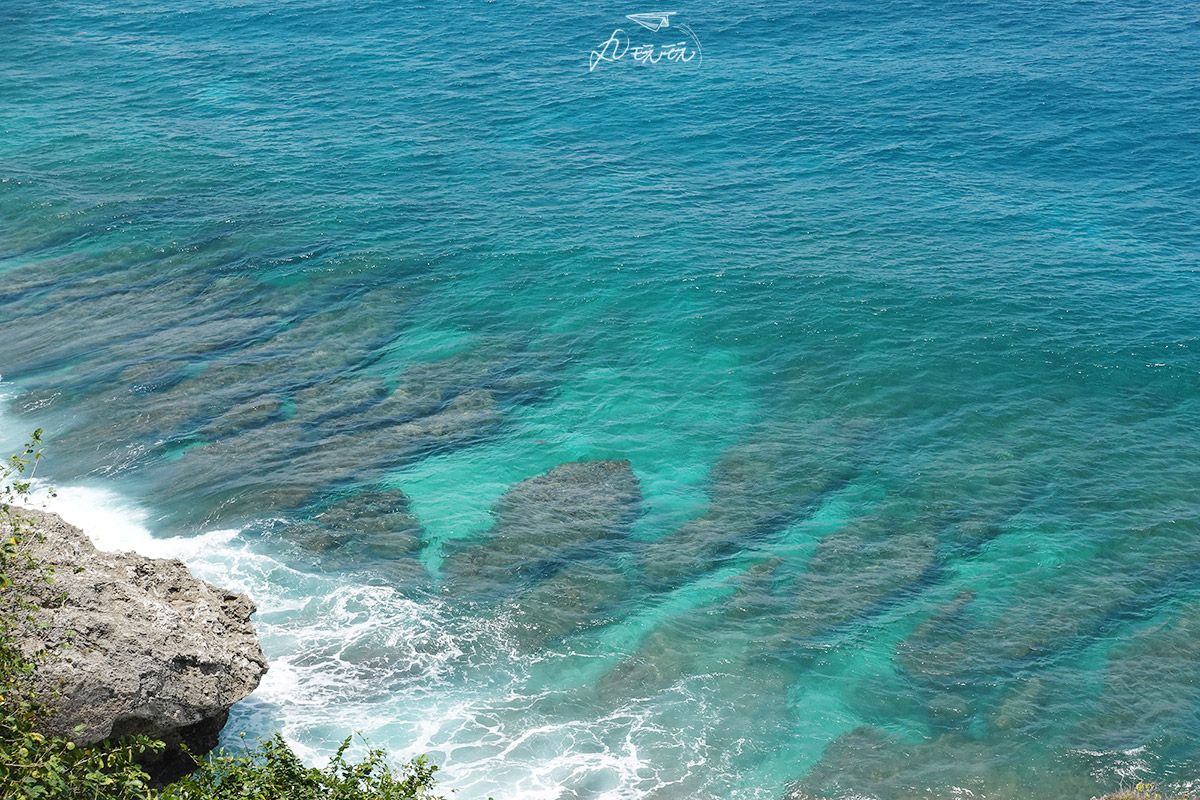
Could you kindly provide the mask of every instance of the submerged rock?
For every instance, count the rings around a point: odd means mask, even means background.
[[[510,487],[493,508],[495,523],[482,542],[468,543],[448,557],[444,567],[452,587],[466,598],[491,602],[503,599],[516,611],[514,634],[521,643],[531,647],[605,621],[607,614],[626,597],[631,587],[617,561],[628,548],[627,536],[640,508],[641,492],[628,460],[570,462]]]
[[[194,520],[202,513],[205,524],[282,512],[292,512],[316,501],[329,487],[376,479],[388,471],[430,455],[472,445],[498,432],[503,414],[490,393],[482,390],[468,390],[451,398],[434,413],[407,422],[382,425],[370,409],[340,418],[322,421],[297,414],[187,450],[181,459],[160,465],[155,482],[164,492],[187,493],[201,500],[178,510],[179,520]],[[251,473],[236,469],[236,465],[253,462],[256,467]]]
[[[785,615],[787,632],[792,638],[801,639],[862,618],[916,591],[936,573],[935,560],[936,536],[922,520],[885,514],[877,514],[853,519],[820,541],[793,591],[795,603]]]
[[[963,732],[902,736],[879,726],[861,724],[828,744],[820,760],[807,774],[794,780],[784,800],[837,797],[913,798],[985,797],[1000,800],[1024,800],[1035,797],[1096,797],[1101,784],[1096,779],[1103,774],[1097,763],[1113,755],[1072,753],[1060,756],[1047,765],[1045,740],[1027,737],[1001,742]],[[1062,766],[1082,763],[1094,768],[1078,770]],[[997,759],[997,747],[1009,757]]]
[[[709,503],[702,513],[666,537],[647,546],[642,553],[643,576],[656,588],[675,587],[712,569],[722,559],[737,554],[773,536],[814,509],[822,497],[853,475],[853,441],[859,433],[829,419],[797,425],[781,425],[756,433],[724,454],[712,471]]]
[[[153,359],[132,364],[122,369],[116,378],[123,385],[129,387],[130,391],[140,394],[159,391],[182,380],[186,375],[187,361],[169,359],[165,360]]]
[[[436,412],[411,421],[393,425],[374,431],[376,444],[397,458],[411,459],[420,454],[445,450],[479,441],[495,433],[502,421],[502,415],[491,392],[472,389],[457,395]]]
[[[542,582],[519,594],[517,600],[518,641],[532,642],[534,646],[611,621],[614,611],[620,602],[629,595],[632,585],[620,567],[607,559],[590,559],[570,564]]]
[[[54,583],[35,586],[35,610],[16,635],[18,647],[29,657],[46,649],[48,657],[34,670],[33,689],[53,711],[46,724],[47,733],[68,736],[81,745],[131,734],[143,734],[166,741],[169,747],[162,761],[148,765],[155,777],[169,778],[184,772],[189,761],[176,747],[182,742],[197,756],[213,748],[231,706],[256,688],[268,666],[249,618],[256,609],[247,596],[224,590],[194,578],[180,561],[98,551],[82,531],[49,513],[21,509],[22,547],[40,566],[54,569]],[[11,520],[0,521],[5,536],[11,535]]]
[[[629,461],[592,461],[565,463],[542,475],[525,480],[509,488],[492,510],[496,521],[484,541],[450,557],[445,568],[454,579],[465,579],[466,585],[484,589],[526,585],[548,578],[572,561],[598,554],[603,542],[628,533],[640,505],[640,491]]]
[[[215,439],[235,435],[244,430],[260,427],[269,423],[281,415],[284,407],[284,400],[276,394],[265,394],[234,406],[201,429],[201,434],[204,438]]]
[[[283,537],[298,547],[317,556],[321,568],[340,571],[354,570],[365,571],[367,580],[385,585],[406,585],[426,577],[426,570],[416,557],[422,545],[422,527],[410,510],[408,497],[399,489],[369,488],[339,498],[317,510],[306,519],[284,529]]]

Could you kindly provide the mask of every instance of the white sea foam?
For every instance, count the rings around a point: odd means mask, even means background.
[[[53,511],[80,528],[102,549],[137,552],[152,558],[180,558],[202,579],[248,593],[259,609],[255,622],[272,666],[257,690],[235,709],[225,736],[230,744],[244,731],[252,739],[279,731],[308,763],[323,763],[343,737],[354,731],[401,759],[424,752],[445,765],[444,786],[464,799],[497,795],[524,800],[576,797],[629,800],[669,786],[705,760],[703,748],[655,722],[651,698],[629,701],[600,718],[551,712],[572,699],[564,691],[531,691],[531,668],[571,654],[519,656],[508,637],[509,620],[502,611],[486,619],[451,616],[437,599],[409,599],[393,588],[349,581],[345,575],[308,572],[285,563],[239,529],[219,529],[193,536],[155,537],[147,527],[148,513],[112,490],[89,486],[60,486],[53,497],[36,481],[31,505]],[[675,777],[659,776],[647,756],[647,741],[658,751],[653,760],[661,764],[665,747],[684,771]]]

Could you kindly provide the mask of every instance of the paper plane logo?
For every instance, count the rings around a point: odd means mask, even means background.
[[[670,17],[678,12],[659,12],[654,12],[627,14],[627,18],[637,23],[643,27],[653,32],[657,32],[662,28],[670,27]]]

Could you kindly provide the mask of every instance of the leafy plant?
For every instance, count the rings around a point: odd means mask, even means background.
[[[1155,783],[1142,781],[1137,783],[1132,789],[1123,789],[1105,796],[1099,800],[1164,800],[1164,796]],[[1174,794],[1166,796],[1166,800],[1191,800],[1191,794]]]
[[[423,756],[413,760],[397,771],[390,766],[383,750],[371,749],[361,761],[354,763],[345,758],[352,738],[345,739],[325,769],[306,767],[279,734],[238,755],[223,751],[199,763],[197,771],[163,790],[160,800],[209,800],[213,798],[254,798],[258,800],[419,800],[433,797],[437,767],[429,764]]]

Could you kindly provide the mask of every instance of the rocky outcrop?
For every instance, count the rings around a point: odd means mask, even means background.
[[[145,734],[168,742],[168,755],[151,769],[161,777],[183,771],[170,755],[183,742],[195,754],[212,749],[230,708],[255,688],[268,667],[249,617],[256,609],[247,596],[224,590],[193,577],[180,561],[98,551],[82,531],[49,512],[16,509],[24,531],[22,547],[41,567],[52,567],[54,581],[36,589],[32,619],[23,622],[16,642],[28,657],[46,651],[34,674],[34,690],[53,711],[46,724],[47,731],[86,744],[129,734]],[[0,517],[0,528],[10,529],[10,519]]]

